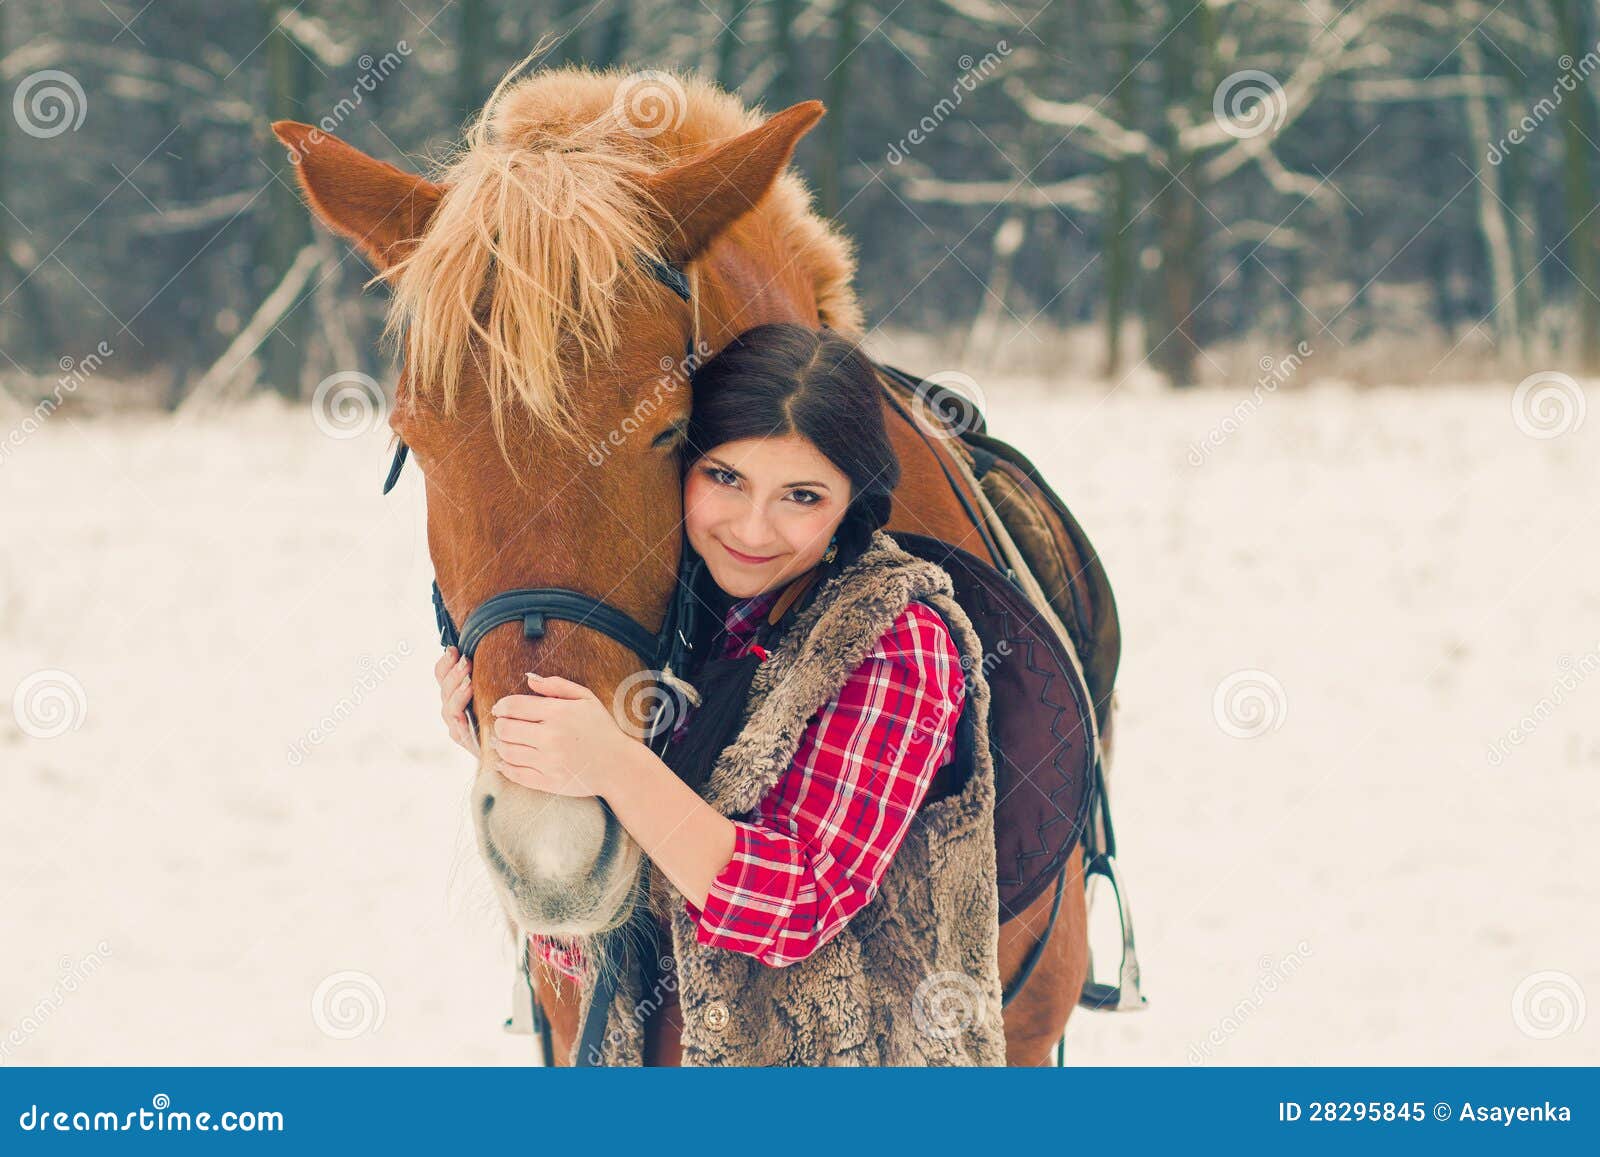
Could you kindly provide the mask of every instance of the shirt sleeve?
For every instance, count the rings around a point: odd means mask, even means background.
[[[703,910],[686,901],[698,942],[752,955],[771,966],[783,966],[803,959],[839,932],[853,914],[872,900],[935,775],[952,754],[955,726],[967,692],[959,654],[942,619],[927,606],[913,601],[851,675],[834,699],[809,721],[792,764],[753,821],[736,820],[734,854],[712,882]]]

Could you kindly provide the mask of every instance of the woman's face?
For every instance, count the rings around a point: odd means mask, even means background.
[[[748,598],[781,586],[818,563],[847,510],[851,495],[849,478],[809,442],[795,433],[778,436],[730,441],[713,448],[691,465],[684,484],[685,526],[690,544],[703,559],[720,589],[736,599]]]

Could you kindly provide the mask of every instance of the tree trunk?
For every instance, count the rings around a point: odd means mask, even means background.
[[[1155,176],[1162,188],[1154,206],[1161,251],[1160,317],[1148,359],[1177,388],[1195,385],[1195,361],[1199,345],[1197,312],[1202,300],[1202,258],[1204,241],[1200,205],[1206,195],[1201,169],[1181,143],[1179,108],[1187,109],[1191,120],[1211,116],[1214,26],[1210,10],[1205,4],[1191,6],[1184,0],[1173,0],[1160,56],[1163,94],[1162,138],[1168,170]]]
[[[1515,344],[1521,331],[1515,287],[1516,277],[1499,167],[1484,160],[1488,142],[1498,139],[1497,122],[1492,122],[1487,98],[1475,89],[1466,95],[1463,102],[1468,133],[1467,152],[1475,157],[1478,220],[1490,282],[1491,302],[1490,323],[1498,350],[1505,354]],[[1475,35],[1469,35],[1459,47],[1463,77],[1484,78],[1483,55]]]
[[[594,61],[595,67],[606,68],[621,63],[627,51],[632,31],[632,0],[611,0],[609,11],[601,25],[600,42]]]
[[[1106,377],[1113,378],[1120,373],[1124,357],[1122,339],[1126,316],[1132,303],[1137,250],[1132,213],[1142,161],[1125,156],[1112,167],[1109,176],[1111,186],[1107,213],[1101,221],[1104,233],[1106,317]],[[1114,96],[1121,123],[1133,128],[1140,124],[1136,81],[1133,75],[1137,59],[1134,50],[1137,38],[1138,7],[1135,0],[1121,0],[1121,26],[1117,39],[1119,85]]]
[[[827,148],[823,159],[820,183],[822,212],[827,216],[835,218],[842,210],[842,174],[847,162],[848,137],[846,131],[847,98],[850,93],[850,66],[858,46],[857,32],[860,0],[840,0],[835,20],[835,34],[832,70],[827,80],[828,89]]]
[[[1010,314],[1005,300],[1012,278],[1015,257],[1027,234],[1029,209],[1013,206],[995,234],[992,244],[992,260],[985,292],[968,331],[961,359],[964,364],[985,364],[991,361],[999,335],[1003,314]]]
[[[311,237],[309,219],[298,193],[293,169],[281,147],[262,151],[278,175],[268,191],[265,220],[259,245],[258,288],[263,294],[280,284]],[[307,87],[305,58],[278,23],[288,8],[287,0],[262,0],[268,31],[264,45],[268,87],[268,115],[264,120],[306,119],[302,99]],[[288,308],[276,326],[264,336],[258,354],[268,387],[296,401],[302,396],[303,352],[308,331],[301,298]]]
[[[773,107],[777,109],[786,108],[798,101],[801,79],[792,24],[799,12],[799,0],[776,0],[772,7],[773,33],[773,47],[778,70],[772,83]]]
[[[1533,343],[1538,330],[1538,277],[1531,274],[1538,262],[1538,209],[1535,184],[1531,177],[1529,150],[1519,147],[1511,150],[1500,165],[1504,195],[1512,222],[1510,239],[1517,313],[1520,328],[1517,339],[1518,348],[1525,360],[1533,355]],[[1501,76],[1511,93],[1518,92],[1525,78],[1515,75],[1515,65],[1500,56],[1503,66]],[[1498,123],[1507,124],[1509,117],[1508,110],[1502,108]]]
[[[1560,106],[1564,140],[1563,190],[1570,235],[1566,240],[1567,263],[1578,283],[1574,293],[1573,317],[1579,330],[1575,353],[1581,373],[1600,373],[1600,280],[1600,222],[1595,221],[1596,187],[1588,157],[1597,137],[1595,110],[1587,81],[1577,79],[1572,91],[1566,92]],[[1592,37],[1588,32],[1587,5],[1575,0],[1555,0],[1558,52],[1580,62]]]
[[[463,123],[475,115],[487,95],[484,89],[484,45],[489,33],[491,18],[484,0],[457,0],[459,18],[455,86],[455,101],[458,120]]]
[[[0,298],[12,297],[16,304],[15,310],[0,309],[0,349],[17,349],[23,361],[35,350],[54,350],[57,345],[52,315],[38,283],[12,254],[11,216],[0,210]],[[4,109],[0,116],[0,203],[4,203],[9,186],[7,165],[10,159],[8,133],[12,118],[10,109]],[[0,4],[0,60],[5,58],[8,43],[5,34],[6,8]],[[15,313],[22,315],[26,340],[17,342],[17,326],[8,321]]]
[[[737,29],[742,16],[749,6],[748,0],[724,0],[724,8],[728,11],[717,40],[717,57],[716,76],[719,86],[734,93],[739,87],[735,71],[739,44]]]

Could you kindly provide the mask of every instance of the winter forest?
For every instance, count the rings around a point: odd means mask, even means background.
[[[503,70],[545,39],[540,63],[700,70],[770,111],[815,96],[829,111],[797,158],[823,209],[860,241],[861,285],[873,329],[939,334],[972,364],[1034,364],[1111,381],[1143,368],[1175,387],[1232,377],[1306,346],[1318,372],[1368,380],[1525,371],[1547,357],[1586,373],[1600,362],[1600,219],[1595,218],[1600,24],[1594,5],[1577,0],[1280,2],[919,0],[903,3],[706,0],[702,3],[310,0],[11,3],[0,8],[0,76],[10,96],[0,128],[0,381],[29,406],[59,378],[59,363],[114,361],[121,400],[174,409],[193,392],[301,394],[336,368],[377,369],[373,340],[382,294],[359,295],[365,270],[312,228],[269,120],[313,122],[375,155],[421,169],[442,158]],[[1081,336],[1065,353],[1054,334]]]

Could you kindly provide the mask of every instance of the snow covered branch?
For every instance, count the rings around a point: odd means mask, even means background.
[[[1006,81],[1003,87],[1029,117],[1038,122],[1075,131],[1081,128],[1087,131],[1079,144],[1087,150],[1113,160],[1142,155],[1160,160],[1164,151],[1143,132],[1123,126],[1099,110],[1099,104],[1091,105],[1083,101],[1059,102],[1040,97],[1033,93],[1022,79],[1014,77]]]

